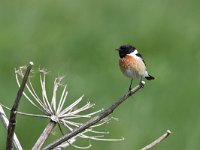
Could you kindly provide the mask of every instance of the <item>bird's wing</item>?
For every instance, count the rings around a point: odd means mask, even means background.
[[[139,53],[137,53],[136,56],[140,57],[145,65],[146,67],[146,64],[141,54]]]

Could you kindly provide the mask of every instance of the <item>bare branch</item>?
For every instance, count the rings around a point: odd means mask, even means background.
[[[49,135],[50,134],[57,123],[56,122],[50,121],[46,127],[41,135],[38,139],[33,148],[31,149],[34,150],[40,150],[42,146],[48,137]]]
[[[0,119],[1,119],[3,123],[7,130],[9,122],[5,113],[2,106],[0,104]],[[16,149],[17,150],[23,150],[23,149],[15,133],[14,134],[13,140],[14,144],[14,145]]]
[[[150,150],[151,149],[161,142],[168,137],[171,133],[170,129],[169,131],[168,129],[164,134],[148,145],[141,149],[142,150]]]
[[[102,120],[104,118],[111,114],[116,108],[128,98],[135,93],[140,89],[144,87],[145,82],[143,80],[142,82],[135,86],[132,90],[127,92],[123,97],[119,99],[108,108],[103,111],[97,116],[91,119],[81,126],[75,129],[69,133],[60,138],[54,142],[45,147],[43,150],[48,150],[52,149],[66,141],[67,141],[73,137],[84,131],[88,128]]]
[[[27,79],[28,81],[29,74],[32,68],[33,64],[33,62],[30,62],[28,67],[27,68],[27,69],[24,76],[20,87],[17,94],[14,104],[11,110],[10,115],[8,129],[7,137],[6,150],[11,150],[13,146],[13,137],[15,129],[16,119],[16,115],[17,115],[16,111],[18,110],[19,103],[25,87],[26,85]]]

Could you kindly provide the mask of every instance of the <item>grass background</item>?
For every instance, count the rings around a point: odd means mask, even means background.
[[[96,104],[96,109],[109,106],[113,101],[123,95],[127,90],[130,80],[124,77],[119,70],[118,65],[118,54],[113,50],[121,45],[126,43],[133,44],[143,55],[146,61],[149,72],[157,79],[151,82],[146,81],[146,87],[132,97],[119,108],[112,116],[119,118],[118,122],[113,122],[106,127],[111,133],[108,137],[115,138],[125,137],[125,141],[121,142],[113,142],[91,141],[94,146],[90,149],[98,150],[107,149],[105,150],[138,149],[150,142],[168,129],[174,133],[167,139],[154,149],[175,150],[179,149],[186,150],[193,150],[200,149],[199,138],[200,140],[200,103],[199,99],[200,71],[200,53],[199,49],[200,29],[200,11],[199,6],[200,2],[196,0],[187,1],[173,0],[167,0],[163,1],[157,0],[148,1],[144,0],[130,0],[118,1],[120,0],[100,1],[87,0],[81,1],[48,0],[40,1],[31,1],[20,0],[11,2],[2,0],[0,6],[0,101],[8,106],[11,106],[16,95],[17,89],[14,73],[14,68],[23,65],[28,64],[29,61],[33,61],[35,70],[40,67],[46,67],[50,71],[49,84],[48,88],[50,89],[55,75],[62,74],[66,75],[65,81],[68,85],[69,95],[69,103],[83,94],[85,95],[85,101],[90,100]],[[25,149],[30,149],[48,121],[41,119],[18,116],[17,129],[16,131]],[[5,144],[6,132],[1,123],[0,128],[0,149],[5,149]],[[33,111],[32,106],[23,99],[19,110],[28,112]],[[51,137],[51,140],[60,135],[58,129]],[[82,142],[81,145],[85,145],[89,142]]]

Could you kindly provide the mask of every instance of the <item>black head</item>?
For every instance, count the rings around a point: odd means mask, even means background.
[[[128,45],[123,45],[116,49],[118,52],[119,50],[119,54],[120,58],[122,58],[128,54],[129,54],[135,51],[136,48],[132,46],[127,44]]]

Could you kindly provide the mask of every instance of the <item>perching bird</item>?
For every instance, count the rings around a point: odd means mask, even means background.
[[[133,79],[140,80],[141,83],[143,77],[144,77],[148,80],[152,80],[155,78],[149,74],[146,69],[146,65],[143,58],[141,54],[139,53],[138,52],[136,48],[132,46],[127,44],[128,45],[123,45],[116,49],[119,53],[120,58],[119,61],[119,65],[121,70],[124,75],[130,78],[131,78],[131,82],[129,88],[129,92],[131,89]]]

